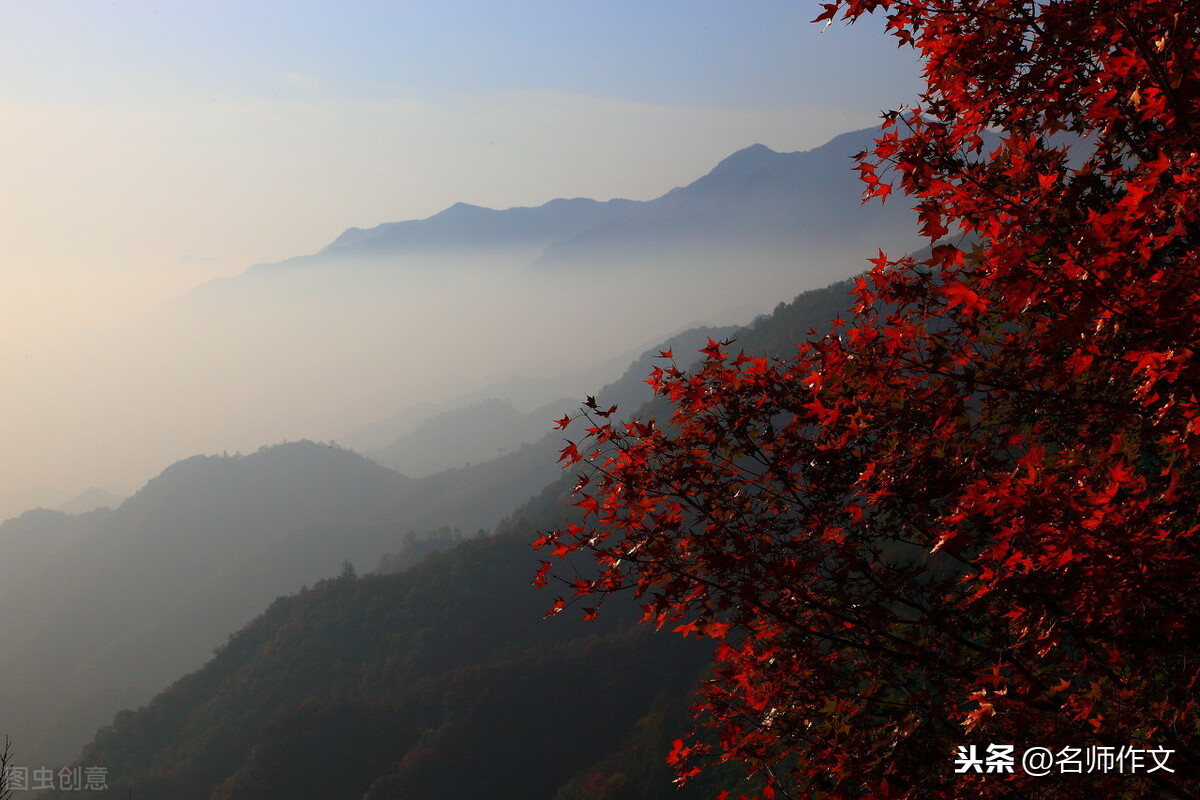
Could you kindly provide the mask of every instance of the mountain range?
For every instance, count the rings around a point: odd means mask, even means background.
[[[423,558],[385,557],[378,572],[360,576],[348,562],[336,570],[336,555],[351,552],[355,527],[337,523],[287,542],[220,587],[220,596],[266,579],[287,553],[325,548],[324,579],[270,603],[265,612],[217,646],[211,659],[136,710],[120,711],[84,750],[77,764],[105,766],[112,791],[172,800],[213,797],[221,800],[434,798],[455,797],[644,800],[667,796],[672,776],[662,761],[670,743],[688,724],[688,697],[704,678],[709,647],[637,624],[638,608],[620,595],[609,600],[597,621],[584,622],[574,610],[543,621],[553,595],[531,590],[536,557],[527,546],[537,531],[559,524],[574,513],[566,494],[573,477],[560,475],[516,509],[489,535],[446,537]],[[337,517],[344,493],[355,493],[350,520],[387,519],[401,488],[414,484],[347,451],[312,443],[292,443],[248,456],[193,459],[177,464],[112,513],[144,517],[151,509],[220,523],[216,551],[229,554],[238,531],[283,529],[312,513],[314,503]],[[844,283],[802,295],[733,335],[747,353],[786,353],[798,337],[823,326],[847,304],[849,286]],[[740,783],[741,775],[721,770],[673,797],[698,800]],[[191,536],[163,547],[187,554],[174,568],[210,572]],[[158,646],[175,647],[194,630],[187,618],[177,617],[178,629],[163,628]],[[561,439],[549,432],[526,451],[551,462]],[[631,395],[632,384],[620,382],[598,393],[605,404]],[[43,512],[21,523],[47,531],[66,520]],[[472,468],[484,472],[505,471],[508,457]],[[382,524],[379,532],[400,544],[394,525]],[[43,794],[42,799],[66,800],[73,792]],[[663,412],[652,403],[638,408],[641,415]],[[631,368],[630,375],[645,376],[644,363]],[[684,352],[678,339],[663,345]]]
[[[539,269],[617,268],[671,262],[681,257],[702,259],[691,267],[696,273],[708,268],[745,269],[751,265],[744,261],[716,261],[738,253],[771,254],[786,261],[794,268],[805,261],[805,254],[827,257],[870,248],[881,241],[916,244],[913,212],[899,203],[861,205],[862,185],[851,168],[853,155],[870,148],[878,130],[865,129],[840,135],[814,150],[781,154],[759,143],[728,156],[703,177],[649,201],[617,199],[602,202],[586,198],[556,199],[539,206],[496,210],[460,202],[426,219],[386,223],[369,229],[349,228],[318,253],[253,267],[241,277],[254,277],[334,264],[374,264],[399,269],[434,258],[444,260],[449,254],[495,261],[498,253],[512,255]]]
[[[734,154],[695,181],[647,201],[559,200],[535,208],[492,210],[457,206],[428,218],[343,233],[321,251],[211,282],[127,325],[1,364],[27,391],[16,395],[10,420],[26,420],[11,440],[29,451],[28,485],[71,480],[58,499],[40,501],[56,507],[84,486],[97,485],[127,495],[166,464],[196,452],[251,451],[266,443],[303,439],[334,440],[423,403],[437,408],[465,395],[487,400],[479,391],[520,374],[542,382],[601,363],[696,324],[731,325],[751,319],[783,299],[861,271],[881,240],[897,251],[912,246],[912,211],[896,201],[863,205],[849,156],[870,144],[874,133],[863,130],[803,153],[776,153],[758,145]],[[598,388],[578,385],[513,402],[522,414],[564,396]],[[394,437],[357,445],[373,449],[389,446]]]
[[[555,460],[562,438],[548,431],[551,419],[569,411],[553,392],[527,410],[488,396],[359,428],[370,459],[329,442],[293,441],[242,454],[197,456],[177,462],[117,506],[78,514],[37,510],[0,524],[0,717],[29,757],[64,764],[106,722],[79,762],[106,765],[114,788],[162,798],[658,797],[668,777],[661,749],[687,720],[687,693],[704,678],[705,647],[641,630],[631,605],[592,625],[536,622],[549,599],[527,591],[536,561],[525,545],[537,528],[555,524],[571,511]],[[860,130],[807,153],[780,154],[760,145],[737,152],[696,182],[649,201],[556,200],[536,208],[493,210],[458,204],[431,218],[347,231],[319,253],[268,265],[201,287],[152,323],[132,361],[158,347],[184,383],[159,387],[165,394],[203,386],[220,395],[223,409],[249,404],[273,421],[287,417],[299,397],[324,397],[329,414],[364,396],[405,397],[400,386],[443,379],[458,390],[494,384],[497,375],[548,374],[551,364],[599,360],[636,343],[659,339],[612,384],[589,392],[626,413],[658,413],[643,382],[659,349],[693,354],[709,338],[734,338],[749,352],[783,355],[849,306],[846,283],[812,289],[856,272],[881,242],[899,250],[915,243],[912,211],[897,204],[863,206],[848,156],[869,146],[873,132]],[[759,307],[807,290],[744,328],[702,327],[661,338],[695,318]],[[207,347],[223,356],[212,364],[201,355]]]

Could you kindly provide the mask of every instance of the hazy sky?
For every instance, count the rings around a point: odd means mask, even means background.
[[[538,205],[556,196],[652,198],[700,176],[727,154],[758,141],[783,152],[815,147],[836,133],[877,123],[879,112],[915,98],[920,70],[910,52],[898,50],[878,24],[821,28],[808,22],[820,11],[816,2],[647,2],[513,2],[200,2],[0,0],[0,355],[20,357],[36,342],[73,337],[91,326],[108,327],[215,276],[236,274],[252,264],[316,251],[348,227],[428,216],[459,200],[486,206]]]
[[[806,149],[841,131],[874,123],[880,111],[912,98],[917,84],[915,62],[872,27],[814,26],[815,2],[390,2],[90,2],[78,0],[2,0],[0,18],[0,333],[17,337],[114,315],[186,289],[201,279],[318,249],[347,227],[427,216],[459,200],[496,207],[540,203],[559,195],[649,198],[695,178],[732,150],[760,141],[778,150]]]

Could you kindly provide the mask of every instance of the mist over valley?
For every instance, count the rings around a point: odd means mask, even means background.
[[[873,135],[861,130],[811,152],[780,154],[759,145],[736,153],[697,181],[653,201],[553,201],[541,207],[495,210],[458,205],[428,219],[349,231],[318,254],[252,267],[238,277],[209,282],[135,324],[89,341],[86,350],[52,362],[29,359],[25,374],[39,374],[61,388],[37,404],[55,425],[25,430],[70,453],[81,480],[127,486],[139,465],[194,450],[125,498],[93,487],[53,510],[28,511],[0,525],[0,544],[9,555],[0,574],[0,638],[10,646],[0,655],[0,712],[27,755],[66,764],[118,710],[142,705],[178,677],[201,666],[232,632],[253,619],[276,597],[328,579],[340,570],[401,572],[432,552],[524,522],[512,512],[564,477],[555,462],[561,442],[549,423],[591,393],[632,413],[651,398],[644,381],[659,350],[674,350],[685,363],[710,339],[764,336],[766,328],[695,327],[696,318],[746,322],[798,291],[825,285],[862,269],[859,191],[844,165]],[[873,209],[871,224],[902,241],[912,213],[895,205]],[[844,288],[820,293],[823,312],[803,312],[806,326],[821,324],[844,304]]]

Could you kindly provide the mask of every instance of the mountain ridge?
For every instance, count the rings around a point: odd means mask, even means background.
[[[809,151],[778,152],[758,142],[726,156],[703,176],[649,200],[613,199],[602,201],[584,197],[554,198],[536,206],[517,206],[499,209],[458,202],[428,217],[382,223],[369,228],[349,227],[317,253],[251,266],[243,275],[270,273],[297,267],[357,258],[372,260],[447,252],[532,249],[532,265],[562,267],[573,258],[587,255],[602,242],[604,251],[620,246],[622,238],[652,239],[680,248],[688,237],[748,239],[752,237],[776,237],[789,244],[803,238],[823,237],[834,221],[844,222],[851,210],[861,226],[878,230],[881,223],[894,235],[911,228],[912,210],[874,204],[864,212],[858,207],[862,188],[850,166],[850,157],[872,145],[878,129],[870,128],[844,133]],[[809,217],[819,219],[821,224],[803,224]],[[725,225],[712,223],[727,217]]]

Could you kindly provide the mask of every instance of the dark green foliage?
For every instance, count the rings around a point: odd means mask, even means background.
[[[460,529],[443,526],[435,530],[430,530],[419,536],[415,531],[409,531],[403,538],[401,549],[383,556],[376,571],[382,573],[395,573],[403,571],[415,565],[432,553],[443,551],[463,541],[464,537]]]
[[[803,293],[790,303],[780,303],[770,316],[763,315],[750,325],[737,332],[732,349],[745,350],[747,354],[786,357],[794,355],[797,344],[806,340],[814,330],[826,330],[829,323],[840,315],[845,315],[852,304],[851,291],[854,285],[852,279],[835,283],[825,288]]]
[[[604,749],[616,747],[660,691],[671,690],[681,697],[708,658],[706,646],[633,627],[633,608],[597,623],[541,619],[546,598],[529,587],[528,528],[494,538],[468,541],[448,553],[435,554],[404,574],[332,578],[296,595],[278,600],[257,620],[233,636],[206,667],[181,680],[141,711],[121,713],[86,752],[82,762],[108,766],[110,786],[157,798],[307,798],[410,797],[478,796],[503,797],[551,796],[595,755],[577,746],[580,736]],[[456,792],[446,795],[447,781],[457,781]]]

